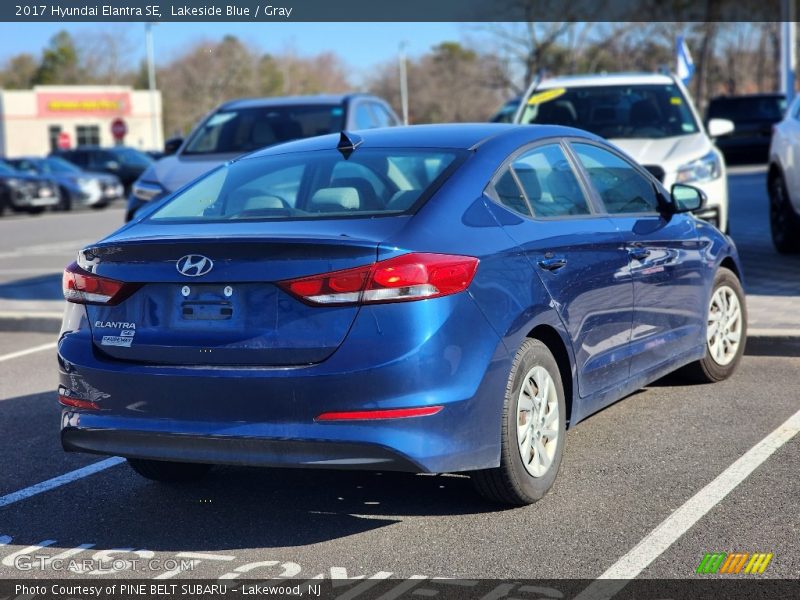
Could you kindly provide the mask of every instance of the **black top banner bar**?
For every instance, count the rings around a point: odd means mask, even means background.
[[[490,22],[513,21],[540,22],[584,21],[595,22],[669,22],[763,22],[793,20],[797,19],[796,0],[398,0],[243,0],[187,0],[183,2],[167,0],[4,0],[0,5],[0,21],[15,22],[49,21],[54,22],[98,21],[118,22],[167,21],[202,22],[234,21],[245,22],[393,22]],[[342,40],[343,44],[357,42],[353,40]]]

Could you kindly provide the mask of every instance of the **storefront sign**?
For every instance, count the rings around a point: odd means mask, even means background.
[[[45,92],[38,92],[37,97],[38,117],[88,116],[118,116],[130,114],[130,94],[126,92],[116,93],[90,93],[68,92],[61,93]]]

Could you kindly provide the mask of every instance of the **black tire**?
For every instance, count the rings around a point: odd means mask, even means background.
[[[65,187],[59,188],[60,198],[59,204],[56,206],[56,210],[65,212],[72,210],[72,204],[69,191]]]
[[[720,267],[717,272],[708,305],[710,310],[711,301],[718,290],[724,286],[733,291],[738,299],[741,312],[739,335],[740,339],[739,345],[732,360],[726,364],[721,364],[717,362],[710,351],[707,344],[704,358],[688,365],[681,370],[680,374],[692,381],[699,383],[713,383],[721,381],[731,376],[736,369],[745,350],[747,333],[747,311],[744,292],[738,279],[732,271],[724,267]]]
[[[200,479],[207,475],[211,469],[211,465],[199,463],[186,463],[128,458],[127,461],[131,468],[140,475],[148,479],[161,482],[185,482]]]
[[[545,344],[535,339],[528,339],[522,344],[513,361],[506,390],[502,418],[500,467],[472,472],[471,477],[478,492],[486,498],[494,502],[519,506],[533,503],[542,498],[552,487],[559,469],[564,450],[566,430],[566,405],[563,386],[557,362]],[[518,404],[525,379],[534,367],[542,367],[550,377],[554,385],[559,416],[554,451],[549,467],[542,475],[535,476],[529,472],[524,463],[517,440]],[[530,412],[531,419],[535,411]],[[551,408],[547,414],[553,413]]]
[[[773,243],[777,251],[784,254],[791,254],[800,253],[800,219],[793,210],[784,179],[781,174],[775,174],[770,177],[768,188],[770,200],[770,225]]]

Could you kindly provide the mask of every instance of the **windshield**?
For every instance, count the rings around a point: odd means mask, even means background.
[[[408,149],[365,149],[356,150],[347,159],[335,149],[246,159],[223,165],[175,196],[148,218],[152,221],[220,221],[250,219],[315,219],[329,217],[360,217],[402,213],[412,211],[441,185],[462,153],[454,150]]]
[[[193,135],[189,140],[182,154],[244,153],[285,141],[337,132],[343,129],[343,108],[338,105],[291,105],[289,106],[267,106],[228,110],[222,110],[212,115]]]
[[[674,84],[652,85],[619,85],[558,88],[535,92],[529,100],[522,118],[522,123],[555,124],[579,128],[609,139],[632,138],[661,138],[693,134],[699,131],[698,125],[680,89]]]
[[[78,174],[83,172],[82,170],[76,166],[63,159],[55,157],[50,157],[41,162],[43,172]]]
[[[7,163],[0,161],[0,174],[9,175],[17,174],[18,172]]]
[[[154,162],[150,157],[142,152],[132,148],[114,148],[111,151],[115,159],[125,165],[146,168]]]

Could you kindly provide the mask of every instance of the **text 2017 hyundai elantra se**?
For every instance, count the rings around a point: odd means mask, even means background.
[[[652,176],[599,137],[566,127],[486,124],[399,128],[326,136],[276,146],[223,165],[100,242],[85,248],[64,274],[64,295],[69,302],[59,342],[61,433],[65,449],[124,456],[138,473],[158,481],[199,477],[213,464],[373,469],[424,472],[470,472],[482,494],[503,502],[522,505],[542,497],[554,482],[564,450],[566,427],[681,366],[702,382],[723,380],[735,370],[745,345],[746,314],[736,251],[730,239],[688,213],[702,202],[698,189],[676,185],[669,194]]]

